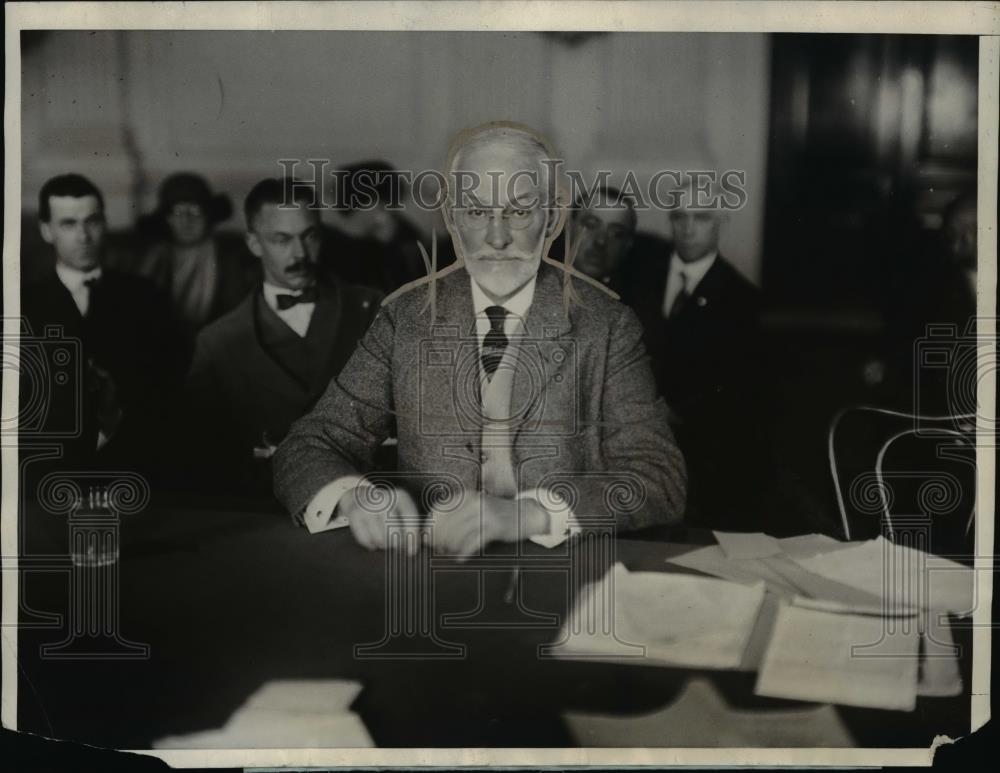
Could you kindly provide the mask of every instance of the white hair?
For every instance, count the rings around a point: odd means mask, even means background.
[[[543,206],[559,206],[562,188],[559,184],[559,173],[555,171],[559,162],[552,148],[542,136],[527,126],[509,122],[492,122],[463,131],[452,141],[446,168],[448,176],[461,169],[460,163],[471,153],[484,148],[501,147],[522,153],[536,161],[540,175],[539,188],[547,192]],[[454,191],[449,184],[449,200],[454,202]]]

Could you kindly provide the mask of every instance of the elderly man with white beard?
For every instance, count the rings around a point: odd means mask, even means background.
[[[394,517],[423,515],[418,532],[431,525],[436,549],[462,556],[473,555],[492,542],[532,541],[551,547],[571,536],[581,516],[611,516],[620,531],[678,522],[684,510],[686,471],[667,422],[667,406],[657,395],[636,316],[603,290],[546,256],[567,214],[550,145],[528,127],[498,121],[463,132],[452,145],[446,169],[447,193],[441,208],[459,260],[390,296],[350,360],[313,409],[293,426],[273,459],[277,498],[314,533],[346,519],[357,542],[371,550],[388,547],[388,522]],[[369,488],[376,449],[392,435],[398,440],[398,470],[389,496],[374,496]],[[453,493],[445,509],[435,495],[444,487]],[[627,507],[611,494],[627,488]]]

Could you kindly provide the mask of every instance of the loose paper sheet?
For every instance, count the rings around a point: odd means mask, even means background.
[[[734,582],[750,585],[763,581],[773,591],[790,599],[803,591],[790,584],[759,560],[751,559],[737,561],[728,559],[720,546],[707,546],[681,555],[667,559],[667,563],[692,569]]]
[[[748,533],[713,531],[713,534],[728,559],[751,559],[762,558],[779,554],[782,549],[780,544],[774,537],[761,533]]]
[[[837,614],[786,604],[779,609],[771,640],[761,666],[755,692],[764,696],[883,709],[912,710],[916,702],[919,634],[914,619],[888,620],[877,616]]]
[[[814,533],[778,539],[782,554],[791,558],[805,558],[822,553],[828,552],[855,544],[841,542],[827,535]]]
[[[650,572],[630,573],[619,563],[602,580],[583,589],[565,626],[556,652],[558,656],[604,659],[647,665],[651,662],[664,665],[732,669],[739,667],[764,597],[765,585],[760,582],[748,587],[715,579],[670,573]],[[613,629],[606,623],[613,619]]]
[[[348,711],[363,687],[358,682],[334,679],[320,680],[303,680],[275,680],[267,682],[249,697],[244,707],[284,711],[307,712],[337,712]]]
[[[946,610],[963,617],[973,610],[973,573],[971,569],[949,560],[892,543],[880,536],[876,539],[833,552],[797,560],[799,564],[813,573],[863,591],[884,600],[886,611],[923,608]]]
[[[816,608],[824,608],[831,611],[838,611],[880,615],[884,613],[884,605],[881,598],[873,594],[827,578],[804,569],[801,565],[785,556],[776,556],[762,560],[767,566],[809,598],[809,606]],[[797,599],[797,604],[806,605],[801,599]],[[909,615],[908,611],[900,611]]]
[[[187,735],[166,737],[154,742],[154,748],[169,749],[202,748],[317,748],[326,747],[349,748],[366,748],[374,745],[361,719],[348,709],[361,690],[361,684],[344,680],[276,680],[265,684],[246,700],[222,728]]]
[[[955,647],[950,624],[946,615],[931,610],[927,615],[927,628],[921,639],[922,652],[918,688],[918,695],[932,697],[948,697],[958,695],[962,692],[963,684],[958,661],[958,652]]]
[[[285,713],[254,709],[249,709],[236,721],[229,723],[222,729],[182,736],[168,736],[153,743],[155,749],[209,749],[332,748],[373,748],[374,744],[361,719],[356,714],[318,715],[302,714],[294,716]]]

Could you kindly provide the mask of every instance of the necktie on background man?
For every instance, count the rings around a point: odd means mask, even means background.
[[[490,322],[490,329],[484,338],[481,357],[482,366],[488,378],[492,378],[502,359],[508,343],[508,339],[504,330],[504,324],[507,311],[504,307],[495,305],[486,308],[485,311]]]
[[[87,317],[93,304],[94,297],[100,286],[100,277],[96,275],[92,275],[85,278],[82,284],[82,290],[80,298],[80,306],[81,315]]]
[[[668,319],[673,319],[680,315],[680,314],[687,305],[691,298],[691,294],[688,288],[688,279],[686,274],[681,273],[682,286],[680,291],[675,298],[668,315]]]

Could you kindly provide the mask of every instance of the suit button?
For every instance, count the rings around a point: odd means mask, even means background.
[[[708,301],[704,296],[696,296],[696,302],[697,306],[702,307],[706,306]]]

